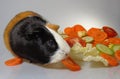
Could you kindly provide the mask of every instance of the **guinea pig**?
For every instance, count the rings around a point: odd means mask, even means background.
[[[6,47],[13,53],[17,56],[18,56],[25,59],[29,60],[30,62],[43,64],[54,63],[58,62],[65,58],[68,54],[70,52],[70,48],[68,44],[66,42],[57,32],[52,29],[48,27],[49,22],[44,19],[38,14],[34,12],[30,11],[24,11],[26,12],[22,12],[15,16],[8,24],[4,32],[4,39]]]

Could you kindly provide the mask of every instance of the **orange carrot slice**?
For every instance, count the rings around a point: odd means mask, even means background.
[[[72,28],[71,27],[67,27],[64,29],[64,33],[68,35],[70,35],[71,31],[72,33]]]
[[[117,50],[115,53],[115,57],[119,60],[120,60],[120,50]]]
[[[93,28],[89,29],[87,34],[89,34],[87,35],[93,37],[96,42],[100,42],[104,41],[107,37],[107,34],[99,29],[97,28]]]
[[[108,39],[109,43],[116,44],[120,44],[120,38],[110,38]]]
[[[62,62],[64,66],[73,71],[79,71],[81,69],[79,65],[73,61],[70,57],[69,57],[65,58],[65,59],[60,62]]]
[[[101,42],[93,41],[92,44],[93,47],[97,46],[95,45],[97,44],[101,44]]]
[[[117,66],[118,65],[118,61],[113,57],[107,54],[103,53],[101,53],[100,56],[107,60],[109,64],[109,65],[113,66]]]
[[[82,31],[86,31],[86,29],[81,25],[78,24],[73,26],[75,32]]]
[[[77,36],[77,35],[74,31],[73,27],[67,27],[64,29],[64,33],[69,36]]]
[[[101,43],[107,46],[111,43],[108,41],[108,39],[105,40]]]
[[[23,61],[23,59],[19,57],[15,57],[15,58],[10,59],[6,61],[5,62],[6,65],[9,66],[15,66],[21,64]]]

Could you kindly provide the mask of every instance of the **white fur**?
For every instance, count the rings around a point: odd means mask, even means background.
[[[65,58],[68,53],[70,52],[70,48],[68,44],[66,42],[58,33],[51,29],[47,27],[47,29],[51,32],[55,39],[58,45],[58,49],[59,48],[51,58],[50,63],[55,63],[60,61]]]

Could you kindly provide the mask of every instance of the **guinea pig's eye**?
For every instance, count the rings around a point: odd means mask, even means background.
[[[54,47],[54,41],[52,40],[50,40],[47,42],[48,46],[53,47]]]
[[[38,31],[34,31],[34,32],[27,34],[26,35],[26,39],[29,40],[37,40],[40,36],[40,32]]]

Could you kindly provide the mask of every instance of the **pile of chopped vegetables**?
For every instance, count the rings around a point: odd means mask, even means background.
[[[69,45],[71,48],[70,56],[75,59],[89,62],[91,61],[96,62],[101,62],[106,66],[115,66],[119,65],[120,57],[120,37],[119,37],[117,32],[112,28],[108,26],[104,26],[101,28],[97,28],[93,27],[88,30],[86,30],[82,25],[76,24],[78,25],[75,25],[71,27],[67,27],[65,28],[63,33],[61,34],[62,36]],[[70,66],[70,65],[66,67],[70,68],[72,67],[72,64],[71,67]],[[78,71],[81,68],[77,68]],[[63,63],[65,66],[67,65]],[[75,70],[74,67],[73,70]]]

